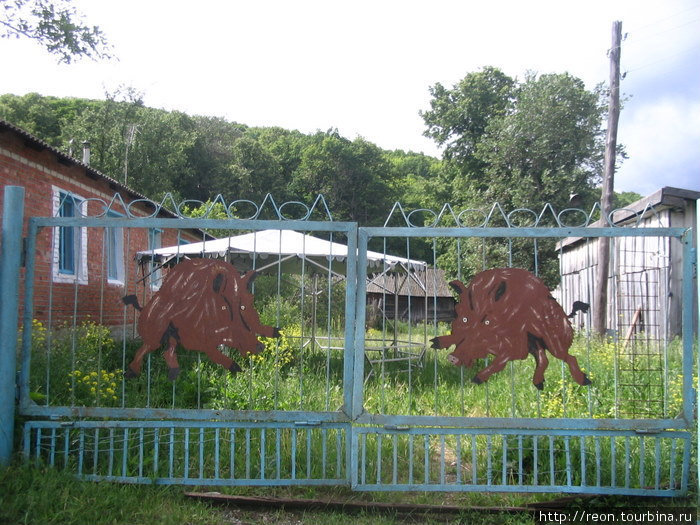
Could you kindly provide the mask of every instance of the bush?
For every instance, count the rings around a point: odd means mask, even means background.
[[[77,325],[64,325],[54,328],[49,328],[38,320],[32,320],[32,329],[30,381],[31,398],[38,403],[63,404],[82,406],[112,406],[118,402],[117,387],[122,374],[121,363],[121,354],[108,328],[89,320]]]

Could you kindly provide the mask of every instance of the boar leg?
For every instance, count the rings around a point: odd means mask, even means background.
[[[569,367],[571,374],[573,378],[578,384],[583,386],[590,385],[591,382],[586,375],[580,368],[577,361],[575,357],[567,353],[562,359],[562,360],[566,362]]]
[[[157,348],[144,343],[136,352],[134,358],[128,366],[124,373],[124,377],[128,379],[134,378],[141,374],[142,362],[145,355],[153,351]]]
[[[454,344],[454,345],[458,345],[462,339],[460,336],[453,334],[447,334],[449,335],[438,336],[434,338],[430,339],[431,344],[431,348],[438,349],[442,349],[447,348]]]
[[[215,347],[203,351],[208,357],[211,361],[222,366],[228,370],[232,373],[236,373],[242,370],[237,363],[227,356],[220,351]]]
[[[485,368],[475,376],[472,380],[475,384],[480,384],[486,381],[491,375],[504,369],[507,363],[511,360],[511,356],[501,355],[495,357],[491,364]]]
[[[175,381],[178,376],[180,372],[179,364],[177,360],[176,351],[177,341],[171,336],[168,341],[168,346],[163,355],[169,370],[168,373],[168,379],[171,381]]]
[[[546,353],[544,348],[538,348],[532,353],[536,362],[536,368],[533,377],[533,383],[538,390],[543,390],[544,384],[544,373],[547,368],[549,363],[547,358]]]
[[[581,370],[575,357],[568,353],[568,349],[571,344],[564,346],[559,338],[555,338],[550,341],[551,345],[547,347],[551,353],[557,358],[563,360],[568,366],[573,379],[580,385],[584,386],[592,384],[591,382],[587,377],[585,373]]]
[[[528,352],[533,355],[536,363],[536,368],[533,377],[533,383],[538,390],[543,390],[544,382],[544,373],[548,366],[549,362],[545,352],[546,346],[544,341],[540,338],[533,335],[532,333],[528,332],[527,339]]]

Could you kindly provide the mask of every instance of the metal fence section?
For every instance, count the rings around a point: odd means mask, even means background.
[[[24,433],[24,453],[26,457],[41,460],[54,467],[70,470],[87,480],[208,486],[213,485],[342,485],[347,478],[345,467],[347,425],[338,423],[282,422],[182,421],[103,421],[83,420],[66,422],[43,421],[26,423]]]
[[[685,493],[688,489],[691,436],[689,432],[660,432],[649,436],[632,431],[531,430],[527,431],[506,429],[395,427],[389,425],[382,427],[367,427],[356,429],[353,434],[353,450],[357,452],[352,474],[358,490],[488,491],[497,492],[574,492],[578,493],[670,496]]]
[[[611,238],[611,251],[624,261],[643,261],[646,256],[641,247],[661,243],[672,248],[676,267],[667,266],[654,287],[646,280],[623,284],[620,271],[613,272],[613,293],[609,295],[610,329],[604,340],[591,333],[591,313],[577,313],[571,321],[577,330],[570,350],[593,384],[586,386],[577,385],[564,362],[551,356],[541,391],[532,382],[536,359],[516,358],[482,384],[475,384],[475,375],[493,360],[477,358],[471,367],[454,367],[448,358],[450,350],[428,348],[422,367],[399,371],[388,366],[368,377],[362,358],[364,330],[357,326],[353,399],[352,486],[364,490],[543,491],[669,495],[685,493],[688,479],[693,420],[693,268],[692,233],[685,228],[590,227],[590,216],[581,224],[567,226],[563,216],[546,207],[540,214],[521,209],[506,215],[497,204],[488,213],[467,212],[457,215],[447,206],[437,214],[424,209],[407,214],[397,205],[392,219],[404,225],[359,229],[358,295],[364,295],[363,253],[372,246],[403,247],[402,256],[420,258],[466,284],[483,269],[519,267],[527,269],[553,288],[567,313],[576,300],[592,303],[592,279],[562,279],[566,241],[573,238],[589,244],[604,236]],[[668,310],[665,325],[645,328],[626,311],[631,299],[628,290],[644,286],[646,295],[657,296],[656,286],[676,289],[676,318]],[[451,325],[431,318],[429,340],[450,334]],[[365,302],[359,300],[357,319],[365,317]],[[669,328],[677,322],[676,334]],[[669,281],[672,272],[677,282]]]
[[[23,450],[27,459],[64,468],[86,479],[142,483],[210,485],[348,485],[358,490],[554,492],[672,496],[687,494],[691,480],[691,446],[694,435],[694,256],[691,230],[666,227],[591,226],[593,211],[516,210],[507,214],[496,204],[489,211],[417,210],[407,213],[398,203],[383,227],[359,227],[354,223],[333,221],[321,196],[310,207],[297,202],[279,205],[268,195],[260,206],[248,201],[177,204],[167,197],[146,217],[117,197],[110,202],[91,200],[73,205],[78,215],[28,219],[20,373],[20,414],[25,418]],[[543,383],[534,382],[536,359],[513,360],[479,385],[472,379],[494,359],[478,357],[469,367],[456,366],[435,339],[449,341],[456,304],[447,281],[467,283],[485,269],[522,268],[541,278],[568,314],[575,300],[592,304],[595,242],[609,236],[616,270],[611,273],[609,301],[610,329],[604,340],[591,333],[591,312],[578,312],[570,319],[576,333],[569,350],[592,383],[577,385],[563,360],[550,356]],[[183,260],[204,258],[225,260],[241,274],[257,272],[249,289],[259,324],[280,329],[249,354],[235,349],[244,345],[234,337],[218,348],[233,363],[228,370],[193,349],[177,348],[177,371],[167,351],[148,352],[139,371],[132,360],[143,343],[138,310],[149,303]],[[167,204],[179,218],[158,218],[158,209]],[[185,208],[200,208],[195,217],[185,217]],[[656,256],[645,253],[653,244]]]
[[[224,206],[213,203],[201,218],[174,218],[138,217],[122,201],[84,203],[84,216],[29,219],[20,386],[20,414],[35,419],[25,426],[24,451],[27,456],[66,468],[86,478],[138,482],[213,484],[337,484],[346,479],[352,361],[344,359],[344,348],[353,347],[356,257],[356,224],[330,221],[322,197],[311,208],[296,202],[277,206],[269,195],[261,207],[245,201]],[[243,332],[236,333],[219,349],[239,371],[235,373],[210,361],[204,353],[178,347],[175,372],[159,349],[145,356],[140,371],[133,360],[143,341],[138,312],[167,285],[169,274],[186,259],[223,259],[248,278],[252,298],[239,329],[255,331],[255,323],[277,328],[279,337],[255,334],[260,342],[243,353]],[[56,267],[56,260],[68,249],[75,250],[73,273]],[[199,314],[176,298],[157,304],[199,318]],[[200,337],[207,335],[195,324],[178,327],[178,338],[191,329]],[[247,219],[234,218],[246,206],[254,210]],[[232,307],[229,296],[220,308]],[[46,252],[55,254],[52,261],[41,255]],[[294,211],[300,219],[286,217]],[[217,220],[207,216],[219,211]],[[121,298],[133,296],[128,305]],[[87,271],[81,273],[81,258]]]

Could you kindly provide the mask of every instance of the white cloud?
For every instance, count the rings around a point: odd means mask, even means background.
[[[700,190],[700,160],[698,156],[698,144],[700,144],[700,101],[673,98],[663,98],[641,105],[629,114],[622,113],[618,139],[626,148],[630,158],[624,162],[616,178],[615,186],[618,191],[635,191],[644,195],[664,186],[678,186],[687,189]]]

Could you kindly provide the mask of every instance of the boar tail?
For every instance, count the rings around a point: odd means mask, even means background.
[[[567,316],[570,318],[574,317],[576,313],[580,312],[587,313],[589,309],[590,305],[587,303],[580,301],[575,301],[573,304],[573,308],[571,313]]]
[[[137,310],[141,312],[142,308],[139,304],[139,302],[137,296],[132,294],[132,295],[123,296],[122,301],[127,306],[131,305]]]

